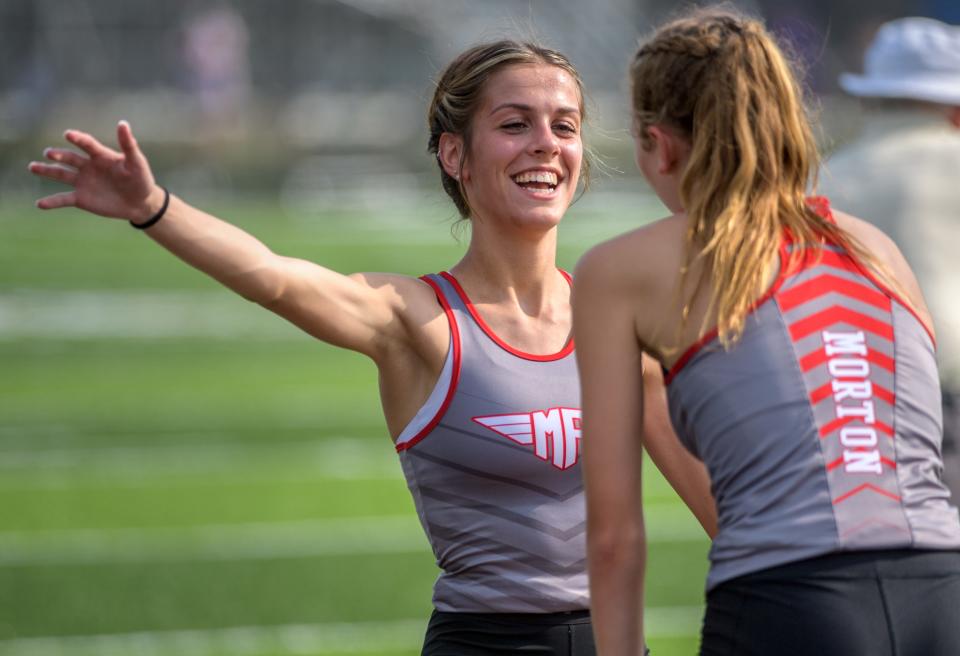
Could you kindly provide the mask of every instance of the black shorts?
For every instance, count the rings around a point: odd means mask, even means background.
[[[960,653],[960,551],[891,550],[839,553],[765,570],[722,583],[708,593],[703,629],[700,656],[955,656]]]
[[[592,656],[596,655],[589,610],[554,613],[465,613],[443,612],[434,610],[427,627],[422,656],[479,656],[514,655],[518,653],[564,656]]]

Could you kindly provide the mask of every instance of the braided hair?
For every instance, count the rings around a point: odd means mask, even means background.
[[[785,230],[800,245],[818,245],[829,242],[849,250],[882,272],[884,268],[849,235],[811,205],[807,195],[815,183],[820,158],[799,85],[786,56],[760,22],[729,10],[710,8],[696,11],[661,27],[635,54],[630,69],[634,129],[642,147],[650,147],[649,127],[656,124],[671,126],[690,140],[691,150],[680,184],[680,196],[688,221],[685,265],[682,269],[679,290],[687,289],[686,278],[695,259],[704,258],[701,276],[689,297],[680,299],[684,321],[707,276],[711,281],[711,297],[721,343],[728,347],[740,337],[748,311],[767,283],[766,265],[777,251]],[[804,248],[794,249],[788,267],[796,266]]]

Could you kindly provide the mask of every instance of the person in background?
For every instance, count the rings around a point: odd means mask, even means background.
[[[673,215],[594,247],[578,263],[574,286],[574,325],[581,373],[589,569],[597,650],[603,656],[635,656],[643,644],[644,525],[640,493],[640,435],[646,416],[639,363],[648,352],[665,368],[670,413],[681,440],[707,466],[719,517],[719,531],[712,543],[700,653],[705,656],[848,656],[852,654],[954,655],[960,642],[960,518],[941,479],[939,401],[932,323],[913,274],[894,243],[873,226],[808,195],[819,159],[798,84],[784,55],[759,20],[709,7],[666,24],[639,48],[631,64],[633,127],[638,168]]]
[[[821,177],[821,191],[842,207],[872,222],[895,241],[914,270],[931,310],[938,337],[938,353],[943,399],[945,479],[956,500],[960,498],[960,304],[956,301],[960,284],[960,258],[956,257],[960,240],[960,27],[917,16],[895,20],[881,26],[865,55],[863,74],[843,74],[838,82],[847,93],[862,99],[865,112],[862,132],[857,139],[832,154]]]
[[[67,184],[73,189],[40,199],[39,208],[75,207],[98,215],[126,220],[158,244],[242,296],[287,319],[318,339],[368,356],[377,364],[383,410],[421,521],[442,572],[434,587],[434,611],[427,628],[423,654],[512,654],[519,650],[564,656],[588,656],[594,653],[585,558],[585,514],[580,467],[580,392],[571,334],[570,277],[556,266],[557,229],[577,190],[584,161],[584,96],[578,72],[562,54],[534,44],[500,41],[472,47],[450,63],[439,78],[428,111],[428,150],[436,160],[444,189],[472,228],[467,254],[448,271],[419,278],[381,273],[343,275],[313,263],[277,255],[251,235],[186,203],[158,185],[128,123],[118,125],[119,153],[76,129],[66,131],[66,140],[80,150],[49,148],[44,161],[29,164],[34,174]],[[694,509],[709,534],[715,531],[715,513],[704,468],[683,450],[670,428],[658,378],[650,378],[652,406],[663,408],[645,429],[650,452]]]

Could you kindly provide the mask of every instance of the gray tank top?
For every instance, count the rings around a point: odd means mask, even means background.
[[[667,377],[669,404],[675,428],[688,448],[707,464],[719,513],[719,532],[712,546],[708,589],[737,576],[831,552],[895,548],[960,549],[960,521],[941,478],[941,400],[932,338],[912,310],[849,255],[837,248],[807,249],[801,267],[785,272],[789,244],[781,248],[781,275],[749,316],[741,341],[725,352],[712,333],[682,356]]]
[[[418,515],[442,571],[434,587],[434,604],[438,610],[456,612],[555,612],[586,609],[589,605],[585,555],[585,507],[579,459],[580,447],[579,384],[572,341],[558,353],[544,356],[522,353],[502,341],[487,327],[453,276],[444,273],[423,278],[435,291],[450,323],[451,343],[441,375],[428,401],[399,437],[396,446]]]

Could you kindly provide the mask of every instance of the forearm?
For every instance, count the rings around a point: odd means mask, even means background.
[[[643,590],[646,554],[645,541],[642,528],[631,537],[622,533],[618,536],[591,539],[588,548],[589,571],[593,625],[599,654],[603,656],[638,656],[644,654],[643,601]]]
[[[77,130],[66,130],[65,139],[81,151],[58,147],[44,149],[45,162],[31,162],[28,169],[35,175],[65,184],[70,190],[46,196],[37,200],[37,207],[44,210],[73,207],[104,217],[127,220],[184,261],[249,299],[269,307],[284,297],[290,280],[296,277],[289,259],[276,256],[258,240],[241,230],[193,207],[174,196],[169,196],[169,204],[165,203],[166,192],[156,182],[146,158],[140,149],[128,123],[122,121],[116,126],[119,152],[102,144],[90,134]],[[305,296],[292,294],[302,301]]]
[[[710,538],[716,537],[718,522],[715,502],[712,496],[710,479],[706,467],[683,446],[673,428],[667,406],[666,392],[658,363],[644,354],[644,367],[643,380],[645,413],[643,423],[643,446],[657,467],[699,521]]]
[[[633,303],[625,303],[617,285],[621,279],[618,269],[610,266],[611,258],[603,256],[603,247],[598,247],[586,255],[578,265],[574,286],[574,329],[577,339],[577,357],[581,380],[583,467],[588,519],[587,542],[592,614],[598,651],[603,656],[638,656],[643,654],[643,591],[646,548],[642,503],[642,446],[640,438],[645,420],[641,352],[636,336]]]
[[[682,447],[671,428],[668,426],[657,431],[644,431],[644,445],[653,462],[694,515],[711,539],[715,537],[718,530],[718,521],[715,502],[712,496],[709,477],[705,466]]]
[[[230,224],[191,206],[179,198],[171,194],[167,210],[160,221],[143,232],[152,239],[188,264],[217,280],[232,290],[250,300],[265,305],[269,304],[282,294],[281,276],[276,273],[277,256],[252,235]]]

